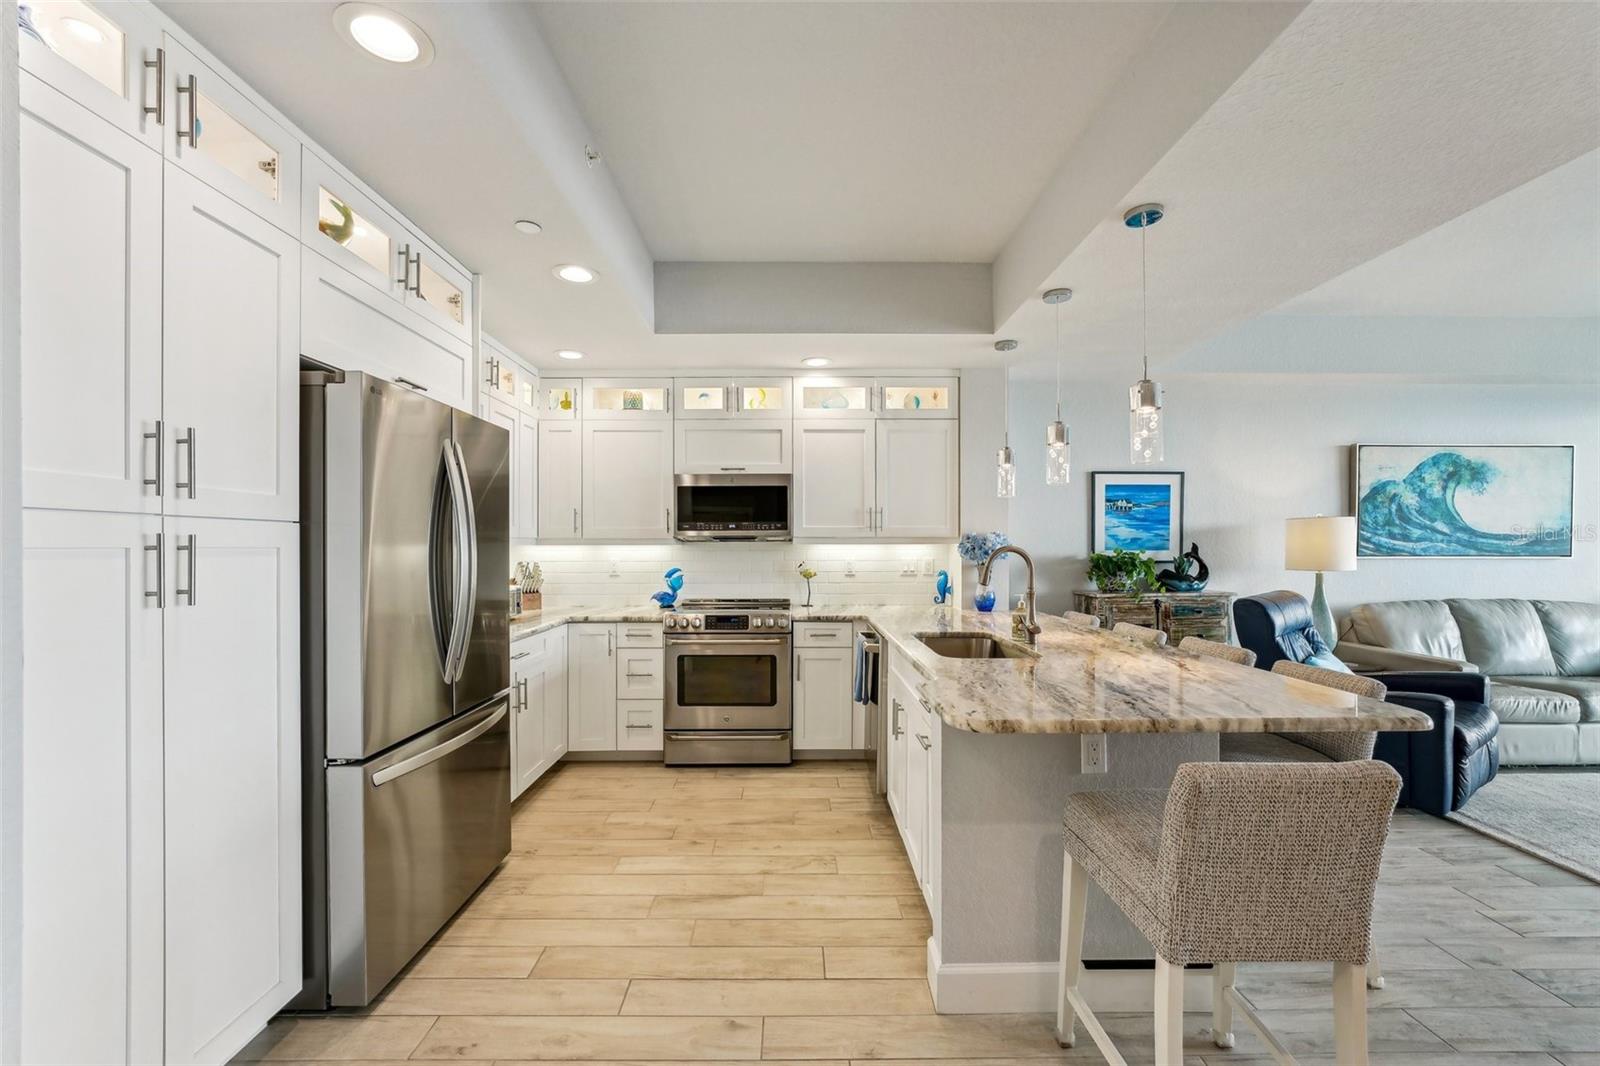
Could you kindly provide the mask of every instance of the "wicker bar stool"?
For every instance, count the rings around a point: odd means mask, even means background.
[[[1219,1047],[1232,1047],[1233,1011],[1238,1010],[1283,1063],[1294,1059],[1233,986],[1237,962],[1332,962],[1336,1060],[1343,1066],[1364,1066],[1368,1063],[1364,966],[1370,950],[1370,925],[1375,884],[1400,780],[1388,765],[1371,760],[1342,763],[1183,764],[1169,790],[1085,791],[1070,796],[1064,808],[1064,858],[1057,1039],[1071,1047],[1079,1017],[1109,1063],[1126,1064],[1078,991],[1088,884],[1093,879],[1155,948],[1155,1059],[1158,1066],[1179,1066],[1183,1059],[1183,975],[1185,964],[1213,964],[1213,1039]]]
[[[1112,628],[1111,632],[1116,635],[1132,641],[1148,644],[1155,647],[1165,647],[1168,642],[1168,636],[1165,632],[1125,622],[1118,622]]]
[[[1069,626],[1086,629],[1098,629],[1102,626],[1099,617],[1094,615],[1076,611],[1068,610],[1063,613],[1063,617]]]
[[[1219,658],[1247,667],[1254,667],[1257,657],[1255,651],[1210,640],[1196,636],[1185,636],[1179,644],[1179,650]]]

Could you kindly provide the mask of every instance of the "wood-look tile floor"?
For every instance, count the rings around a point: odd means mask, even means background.
[[[935,1016],[925,981],[925,946],[931,926],[886,807],[871,791],[865,763],[803,763],[783,769],[670,769],[656,765],[576,763],[555,769],[513,807],[513,855],[500,871],[377,1002],[362,1012],[279,1018],[238,1061],[329,1062],[590,1060],[608,1063],[701,1060],[841,1066],[851,1060],[898,1059],[902,1066],[996,1066],[1041,1060],[1102,1061],[1081,1029],[1078,1049],[1060,1050],[1043,1015]],[[1400,811],[1387,850],[1374,922],[1388,987],[1371,995],[1369,1028],[1374,1061],[1419,1066],[1600,1066],[1600,887],[1445,820]],[[1309,1063],[1331,1062],[1331,993],[1323,967],[1241,967],[1241,986],[1297,1055]],[[1269,1063],[1265,1047],[1238,1021],[1236,1050],[1221,1052],[1209,1040],[1209,1013],[1185,1021],[1189,1063]],[[1115,1015],[1105,1021],[1129,1062],[1149,1061],[1153,1049],[1148,1015]]]

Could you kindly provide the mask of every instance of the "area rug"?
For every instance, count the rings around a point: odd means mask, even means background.
[[[1586,877],[1600,881],[1600,772],[1590,769],[1572,771],[1517,769],[1503,770],[1489,784],[1479,789],[1462,809],[1449,817],[1478,831]]]

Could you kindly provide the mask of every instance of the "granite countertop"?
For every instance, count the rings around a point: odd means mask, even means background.
[[[922,694],[947,726],[976,733],[1035,733],[1425,731],[1433,726],[1422,712],[1212,658],[1136,644],[1104,632],[1076,629],[1058,618],[1041,615],[1036,657],[974,660],[939,657],[916,638],[918,633],[974,633],[1010,639],[1010,615],[931,607],[794,607],[791,615],[796,622],[865,622],[895,649],[892,661],[908,663]],[[662,611],[653,607],[634,609],[552,608],[512,623],[512,640],[568,622],[660,622]]]

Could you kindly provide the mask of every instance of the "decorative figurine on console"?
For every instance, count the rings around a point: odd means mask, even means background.
[[[817,575],[817,571],[803,561],[797,565],[797,571],[806,583],[806,598],[803,607],[812,607],[812,589],[811,582]]]
[[[652,599],[664,610],[670,609],[674,607],[678,594],[684,584],[684,573],[681,568],[673,567],[664,573],[663,577],[667,587],[666,590],[657,592],[652,595]]]
[[[1172,592],[1199,592],[1205,588],[1209,580],[1209,569],[1199,554],[1197,543],[1192,542],[1189,550],[1175,560],[1171,568],[1162,570],[1158,573],[1157,578],[1162,587]]]

